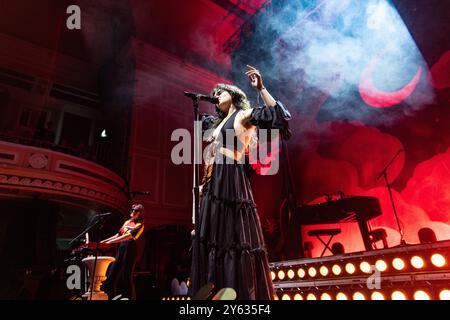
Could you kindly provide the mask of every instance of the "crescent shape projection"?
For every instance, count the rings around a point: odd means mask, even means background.
[[[420,79],[422,71],[422,68],[419,66],[417,73],[409,83],[401,89],[391,92],[387,92],[377,89],[374,84],[372,79],[372,75],[380,56],[379,56],[372,59],[363,70],[360,78],[359,87],[360,96],[369,106],[380,108],[384,108],[393,106],[405,100],[415,89]]]

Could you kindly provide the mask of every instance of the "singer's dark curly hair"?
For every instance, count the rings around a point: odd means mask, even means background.
[[[231,96],[233,105],[239,110],[246,110],[252,108],[248,99],[245,93],[241,89],[236,86],[228,84],[218,83],[210,93],[211,96],[215,96],[219,91],[224,90],[228,92]],[[282,115],[278,115],[279,122],[281,138],[285,140],[290,139],[292,133],[289,127],[288,121],[283,119]],[[216,105],[216,110],[217,116],[209,119],[208,128],[213,128],[217,127],[220,123],[226,116]]]
[[[224,90],[228,92],[231,96],[233,105],[239,110],[246,110],[251,108],[250,103],[245,93],[241,89],[236,86],[228,84],[218,83],[211,92],[210,96],[215,96],[218,92]],[[216,111],[218,115],[220,120],[225,119],[226,115],[216,107]]]

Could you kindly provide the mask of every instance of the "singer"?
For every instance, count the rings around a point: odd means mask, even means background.
[[[208,282],[213,283],[216,291],[226,287],[236,289],[237,299],[247,300],[252,299],[269,300],[273,298],[273,289],[263,235],[249,180],[249,166],[242,160],[257,127],[279,129],[282,137],[288,138],[290,133],[287,121],[290,120],[290,115],[280,102],[276,101],[264,86],[260,72],[252,66],[248,66],[246,74],[252,86],[262,96],[265,106],[252,109],[245,93],[235,85],[219,84],[212,90],[212,96],[219,98],[216,107],[217,114],[214,121],[209,121],[212,134],[209,140],[209,161],[205,160],[206,164],[202,180],[199,219],[199,251],[193,246],[190,293],[192,296]]]
[[[117,289],[119,280],[122,276],[123,282],[123,287],[120,293],[122,297],[126,297],[134,301],[136,297],[133,279],[133,273],[135,265],[137,252],[136,241],[142,233],[144,229],[144,206],[141,204],[132,204],[130,212],[130,219],[125,222],[120,229],[117,234],[107,239],[101,241],[101,243],[112,244],[119,244],[115,259],[116,259],[111,268],[109,273],[106,286],[110,298],[114,298],[119,293]]]

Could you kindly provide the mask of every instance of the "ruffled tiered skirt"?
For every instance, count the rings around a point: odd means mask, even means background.
[[[243,164],[214,164],[213,170],[210,180],[204,185],[200,205],[199,221],[200,231],[200,241],[199,250],[193,245],[190,294],[195,294],[197,290],[208,282],[214,283],[215,292],[225,287],[236,289],[237,299],[246,300],[268,300],[273,298],[273,288],[261,226],[254,201],[249,180]]]

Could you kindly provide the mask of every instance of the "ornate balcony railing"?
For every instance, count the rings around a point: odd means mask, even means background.
[[[117,210],[122,212],[126,211],[128,204],[126,183],[122,178],[110,170],[94,162],[53,150],[15,143],[0,141],[0,193],[12,196],[26,197],[39,195],[48,199],[101,210]]]

